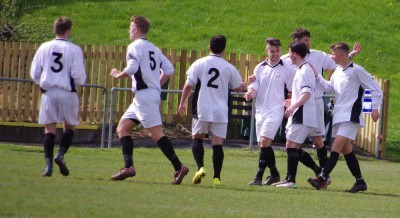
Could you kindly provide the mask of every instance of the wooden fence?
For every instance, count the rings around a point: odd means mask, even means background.
[[[40,102],[40,91],[38,87],[29,83],[2,81],[0,83],[0,122],[36,123],[37,119]],[[125,66],[125,58],[127,46],[107,46],[86,45],[82,46],[84,52],[85,66],[87,76],[86,84],[95,84],[103,86],[109,91],[113,87],[131,87],[131,80],[117,80],[112,78],[109,73],[112,68],[123,69]],[[29,72],[33,56],[40,43],[0,42],[0,77],[30,79]],[[207,56],[210,53],[203,51],[168,49],[163,48],[162,51],[170,60],[175,68],[175,74],[169,79],[168,89],[175,90],[182,90],[186,79],[185,75],[188,68],[194,61],[201,57]],[[88,124],[99,125],[103,123],[102,117],[103,111],[103,90],[84,87],[78,89],[81,103],[80,119],[83,124]],[[261,61],[265,59],[264,55],[257,56],[250,54],[243,54],[229,53],[225,58],[231,63],[236,66],[244,80],[252,73],[256,65]],[[162,112],[164,122],[168,125],[174,124],[178,122],[190,123],[192,118],[188,114],[182,121],[177,115],[177,104],[181,94],[168,94],[160,107]],[[374,153],[378,126],[367,119],[367,127],[360,132],[355,143],[369,152]],[[382,133],[383,137],[381,147],[382,158],[385,155],[386,135],[388,110],[389,90],[389,81],[379,80],[382,88],[385,93],[383,112],[383,118]],[[133,97],[132,92],[117,92],[114,119],[117,122],[131,102]],[[191,110],[189,103],[188,110]]]

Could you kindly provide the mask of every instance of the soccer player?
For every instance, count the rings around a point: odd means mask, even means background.
[[[188,77],[184,87],[178,110],[180,117],[187,108],[186,102],[194,86],[196,86],[193,97],[192,104],[192,135],[193,141],[192,146],[192,150],[198,169],[192,181],[195,184],[199,184],[206,173],[204,166],[204,153],[203,140],[206,134],[211,131],[211,140],[213,151],[213,155],[214,175],[213,179],[214,185],[220,185],[221,181],[220,175],[224,157],[223,146],[223,141],[226,137],[228,118],[228,101],[229,89],[233,89],[238,92],[243,90],[245,86],[239,73],[235,67],[223,58],[226,45],[226,38],[222,35],[218,35],[211,38],[209,47],[210,51],[210,55],[199,59],[192,64],[187,72]]]
[[[299,42],[292,42],[289,46],[290,49],[289,56],[293,64],[297,65],[297,69],[293,79],[292,94],[289,106],[286,102],[287,109],[285,111],[285,116],[289,118],[286,128],[286,148],[288,157],[287,158],[287,177],[282,181],[272,184],[277,187],[292,188],[296,188],[296,180],[297,168],[299,160],[299,156],[298,151],[308,135],[311,135],[318,131],[318,126],[315,109],[314,99],[315,79],[313,71],[309,63],[305,59],[308,50],[306,44]],[[311,158],[310,161],[314,162]],[[312,164],[316,165],[315,162]]]
[[[114,180],[123,180],[129,177],[135,176],[136,172],[133,163],[133,151],[134,143],[131,137],[131,132],[132,128],[140,124],[144,126],[149,132],[151,138],[161,149],[164,154],[171,162],[175,170],[173,184],[179,185],[182,181],[184,177],[189,171],[188,167],[183,166],[175,152],[172,144],[162,130],[162,121],[160,111],[159,111],[161,87],[175,71],[170,61],[161,53],[160,49],[155,46],[145,38],[150,28],[150,21],[146,18],[142,16],[133,16],[131,19],[129,32],[132,43],[128,46],[126,58],[127,65],[125,69],[121,72],[116,69],[112,69],[110,73],[114,78],[119,79],[128,77],[132,77],[132,90],[135,95],[133,102],[121,118],[117,127],[117,133],[121,143],[125,166],[116,174],[111,177]]]
[[[260,148],[258,171],[254,179],[247,185],[270,185],[279,181],[280,181],[280,176],[275,164],[275,155],[271,145],[274,138],[282,122],[284,114],[285,88],[291,91],[294,74],[291,64],[290,65],[280,59],[280,51],[281,43],[279,39],[270,37],[266,39],[266,51],[268,58],[256,66],[254,70],[255,81],[248,87],[248,90],[245,95],[246,100],[256,99],[255,110],[257,140]],[[267,177],[264,183],[262,183],[262,178],[267,165],[270,170],[271,175]]]
[[[70,147],[74,134],[75,126],[79,124],[78,111],[79,113],[79,100],[76,91],[76,86],[84,84],[86,77],[83,54],[81,48],[69,41],[71,35],[72,21],[67,17],[58,17],[54,23],[54,27],[55,39],[44,43],[40,46],[34,56],[31,66],[30,75],[34,82],[39,85],[42,92],[40,109],[39,114],[39,123],[45,126],[44,148],[46,167],[43,176],[48,177],[52,176],[53,168],[53,156],[56,133],[56,123],[63,123],[63,134],[61,138],[59,150],[54,160],[59,167],[60,171],[63,176],[68,176],[69,172],[64,157]]]
[[[378,84],[366,70],[360,66],[352,62],[349,57],[349,46],[344,43],[336,43],[331,46],[332,58],[339,66],[335,71],[329,81],[326,81],[321,75],[315,74],[317,83],[326,91],[334,91],[336,102],[334,109],[332,136],[335,137],[331,150],[331,154],[327,163],[322,171],[316,179],[308,179],[309,183],[316,189],[326,189],[328,184],[327,179],[337,163],[340,153],[344,155],[348,168],[357,181],[348,192],[354,193],[367,190],[367,186],[362,176],[358,161],[352,149],[351,140],[354,140],[359,128],[365,126],[361,111],[362,111],[362,100],[364,89],[370,89],[372,94],[372,105],[373,110],[371,116],[374,121],[379,120],[379,113],[378,109],[382,101],[382,92]]]
[[[317,85],[314,97],[315,99],[316,113],[318,125],[319,130],[314,133],[315,134],[310,135],[312,139],[313,143],[317,149],[317,154],[319,161],[319,165],[314,165],[311,156],[305,151],[300,148],[298,151],[299,155],[299,160],[306,166],[312,169],[317,176],[323,167],[324,167],[328,159],[327,154],[327,150],[323,142],[323,138],[322,138],[325,134],[324,109],[324,102],[322,97],[324,93],[323,91],[319,90]],[[330,55],[318,50],[310,49],[311,39],[311,33],[306,29],[302,28],[298,28],[292,32],[291,37],[294,42],[302,42],[306,44],[307,48],[307,54],[305,60],[312,65],[319,75],[322,75],[323,71],[330,70],[334,70],[338,67],[333,61]],[[361,46],[357,43],[355,43],[353,51],[349,55],[350,59],[352,58],[361,51]],[[282,59],[289,61],[290,59],[288,54],[282,56]],[[295,68],[297,66],[292,66]]]

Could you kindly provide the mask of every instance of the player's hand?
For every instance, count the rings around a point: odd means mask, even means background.
[[[253,83],[256,79],[255,75],[252,75],[248,77],[248,81],[249,83]]]
[[[246,82],[242,82],[240,86],[241,90],[247,90],[247,83]]]
[[[353,47],[353,51],[351,51],[355,54],[357,54],[361,52],[361,45],[357,42],[356,41]]]
[[[187,105],[186,107],[186,103],[181,103],[178,108],[178,114],[182,119],[183,117],[183,112],[186,111]]]
[[[251,89],[250,89],[245,93],[244,97],[246,101],[250,101],[251,99],[255,98],[256,94],[255,90]]]
[[[375,123],[379,118],[380,114],[379,115],[379,110],[375,109],[373,111],[372,109],[371,116],[371,117]]]
[[[110,75],[115,78],[117,77],[117,76],[120,72],[115,68],[114,68],[110,71]]]
[[[285,99],[284,102],[284,107],[289,108],[291,104],[291,99]]]
[[[294,110],[294,108],[290,107],[288,107],[285,111],[285,117],[288,118],[291,116]]]

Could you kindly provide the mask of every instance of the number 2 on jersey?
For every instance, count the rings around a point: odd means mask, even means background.
[[[211,68],[208,73],[209,74],[213,74],[211,73],[215,72],[215,75],[208,81],[207,86],[208,87],[209,87],[213,88],[218,89],[218,85],[212,83],[219,77],[219,73],[220,74],[218,69],[214,68]]]
[[[54,68],[52,65],[51,69],[54,73],[58,73],[62,71],[63,67],[62,61],[61,63],[60,61],[63,55],[62,53],[54,52],[51,54],[53,55],[57,58],[54,59],[54,63],[57,64],[58,64],[58,68]]]

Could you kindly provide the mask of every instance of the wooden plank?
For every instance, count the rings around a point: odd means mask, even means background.
[[[98,80],[99,59],[99,46],[95,45],[93,47],[92,61],[92,65],[91,63],[92,68],[90,72],[90,79],[88,82],[88,84],[97,84]],[[88,122],[92,123],[94,120],[95,99],[96,91],[94,88],[90,88],[89,93],[90,93],[89,102],[89,120]]]
[[[5,57],[5,41],[0,41],[0,57]],[[5,77],[5,72],[3,72],[4,62],[2,61],[0,61],[0,77]],[[1,86],[2,84],[2,83],[0,84]],[[0,91],[2,91],[1,89]]]
[[[185,50],[181,50],[180,55],[180,62],[178,78],[178,85],[177,89],[182,91],[186,81],[186,76],[187,66],[189,61],[189,57],[187,55],[187,51]],[[177,94],[172,94],[172,93],[169,95],[174,95],[175,102],[178,104],[174,106],[174,113],[177,118],[177,123],[182,123],[182,118],[179,116],[177,116],[177,110],[179,105],[178,105],[182,95],[181,93]]]
[[[81,104],[81,111],[80,115],[82,120],[82,122],[87,122],[89,110],[89,88],[84,87],[81,92],[82,92],[80,100]],[[84,53],[85,65],[85,71],[87,78],[85,83],[90,83],[90,75],[91,77],[90,71],[92,63],[92,54],[93,56],[92,50],[92,46],[90,45],[85,45],[83,49]]]
[[[16,101],[17,95],[16,97],[17,91],[16,93],[17,82],[11,82],[10,85],[10,90],[9,94],[10,100],[10,108],[9,121],[16,121]],[[18,42],[13,42],[12,45],[12,54],[11,67],[10,78],[17,78],[18,67],[19,49]]]
[[[9,107],[9,90],[10,82],[6,81],[4,81],[2,82],[3,86],[3,90],[2,95],[3,93],[2,100],[3,105],[2,120],[3,122],[8,121]],[[6,77],[10,77],[10,69],[12,53],[11,43],[10,42],[6,42],[5,45],[5,49],[3,58],[4,62],[3,69],[3,76]]]
[[[119,91],[118,106],[118,119],[120,119],[120,118],[124,112],[128,107],[127,107],[125,98],[127,91]],[[126,87],[127,81],[127,79],[120,79],[119,82],[119,87],[124,88],[122,87]],[[126,59],[121,57],[121,61],[120,63],[121,65],[120,69],[123,70],[126,66]],[[125,58],[127,51],[127,47],[125,46],[123,46],[121,52],[121,56],[122,54]]]
[[[229,62],[237,68],[237,64],[236,57],[237,57],[236,53],[230,53],[229,58]]]
[[[167,125],[171,125],[173,123],[174,119],[174,110],[173,112],[174,106],[174,96],[172,95],[168,95],[167,98],[167,114],[166,123]],[[171,49],[171,59],[170,57],[171,63],[172,63],[175,65],[179,59],[179,57],[177,57],[177,50],[175,49]],[[171,75],[169,82],[169,89],[174,89],[175,85],[175,74]]]
[[[31,106],[33,102],[32,100],[33,98],[33,84],[26,83],[25,89],[25,93],[26,92],[24,101],[25,103],[24,108],[24,112],[25,110],[24,116],[26,120],[32,122],[32,116],[34,112],[34,110],[33,106]],[[28,43],[26,49],[27,47],[27,52],[26,71],[26,78],[29,79],[30,79],[30,74],[29,76],[32,60],[33,60],[34,52],[34,44],[30,43]]]
[[[384,94],[383,98],[383,102],[382,121],[382,140],[380,149],[381,151],[381,158],[386,158],[386,151],[387,135],[387,131],[389,107],[389,102],[390,84],[390,80],[384,80],[384,84],[382,88]]]
[[[16,99],[16,118],[17,122],[22,122],[23,118],[23,101],[25,93],[24,92],[24,83],[20,82],[17,82]],[[19,56],[17,60],[17,73],[16,77],[20,79],[24,79],[25,77],[25,71],[24,71],[26,63],[26,49],[24,49],[26,45],[25,43],[19,43],[18,47],[19,49]]]
[[[107,79],[105,75],[107,75],[106,61],[106,57],[107,47],[105,46],[101,46],[100,49],[100,63],[98,75],[98,81],[96,84],[102,85],[103,87],[106,83],[105,79],[106,80]],[[102,121],[102,115],[104,110],[103,105],[104,92],[103,89],[97,88],[96,111],[97,111],[96,116],[95,122],[97,123],[101,123]]]
[[[183,120],[186,120],[185,123],[186,124],[188,125],[192,123],[192,103],[193,97],[191,94],[188,99],[187,106],[187,108],[186,119]],[[193,50],[190,51],[190,56],[189,61],[190,65],[194,63],[197,59],[197,51]],[[186,78],[186,73],[185,76]]]

